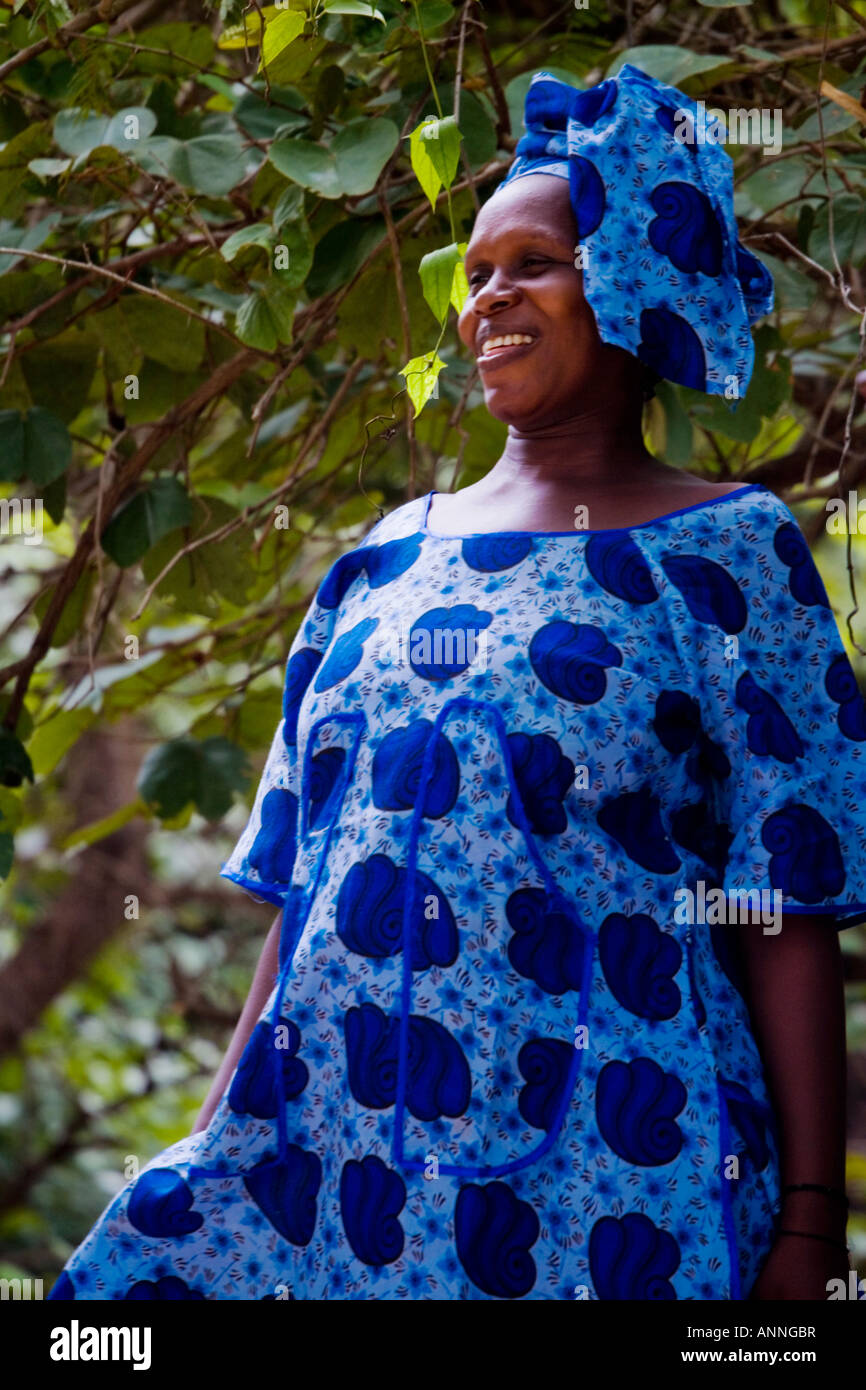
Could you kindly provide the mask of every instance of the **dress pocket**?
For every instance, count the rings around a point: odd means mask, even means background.
[[[286,998],[294,957],[325,869],[325,865],[352,776],[359,747],[367,726],[363,712],[348,712],[324,716],[311,727],[304,750],[298,817],[298,837],[291,884],[285,896],[279,947],[279,973],[277,983],[249,1039],[228,1088],[201,1143],[206,1155],[198,1171],[213,1177],[235,1177],[255,1172],[258,1183],[270,1165],[286,1165],[293,1156],[287,1133],[287,1106],[304,1102],[311,1080],[301,1046],[301,1037]]]
[[[280,940],[280,973],[289,966],[306,922],[321,879],[336,824],[341,812],[346,793],[351,783],[359,746],[367,727],[364,712],[356,711],[323,716],[312,725],[304,747],[299,802],[297,847],[291,884],[285,899]]]
[[[406,894],[402,922],[402,979],[396,1048],[395,1160],[406,1169],[470,1177],[506,1175],[538,1161],[553,1145],[569,1111],[585,1046],[586,1018],[595,944],[578,911],[558,887],[542,852],[541,841],[557,832],[557,796],[561,805],[565,759],[549,735],[508,734],[498,707],[462,694],[445,702],[431,727],[423,752],[408,837]]]

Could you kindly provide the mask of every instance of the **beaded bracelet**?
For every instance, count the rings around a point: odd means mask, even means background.
[[[812,1183],[788,1184],[782,1188],[782,1194],[798,1191],[814,1191],[831,1197],[842,1204],[847,1209],[850,1204],[846,1194],[842,1191],[833,1187]]]
[[[783,1235],[796,1236],[817,1240],[845,1250],[846,1254],[850,1253],[849,1248],[845,1242],[819,1234],[792,1230],[790,1229],[781,1229],[776,1233],[781,1236]]]

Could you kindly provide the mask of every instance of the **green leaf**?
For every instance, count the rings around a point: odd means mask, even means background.
[[[14,843],[13,836],[3,831],[0,835],[0,879],[7,878],[12,866],[14,855]]]
[[[399,128],[385,117],[362,117],[347,123],[334,139],[331,148],[337,167],[337,178],[344,193],[353,196],[364,194],[373,189],[383,169],[399,143]]]
[[[382,13],[364,0],[324,0],[322,7],[328,13],[355,15],[376,19],[384,24],[385,19]]]
[[[219,596],[238,606],[243,606],[257,573],[248,533],[239,528],[220,540],[208,542],[178,560],[158,584],[156,593],[173,598],[181,611],[212,617],[220,612]],[[237,517],[237,510],[219,498],[199,494],[191,499],[194,511],[194,525],[189,539],[196,540],[217,531]],[[141,561],[142,570],[148,583],[152,583],[187,541],[186,534],[180,535],[175,531],[165,536],[146,552]]]
[[[168,176],[183,186],[206,196],[219,197],[229,192],[245,177],[247,170],[247,158],[238,140],[230,136],[217,134],[200,136],[184,141],[167,136],[151,138],[134,151],[136,161],[147,171],[164,177]]]
[[[202,67],[209,66],[214,55],[215,40],[207,24],[191,22],[172,22],[136,31],[135,42],[142,47],[134,54],[135,70],[145,73],[161,73],[176,80],[179,71],[187,71],[187,63],[178,64],[178,59],[187,59],[189,63]],[[160,48],[167,51],[166,57],[143,50]]]
[[[66,850],[92,845],[108,837],[139,816],[147,813],[148,807],[142,798],[138,798],[101,819],[78,828],[62,840],[61,849]]]
[[[306,123],[306,98],[296,87],[270,84],[270,101],[266,101],[255,92],[247,91],[234,107],[233,116],[243,131],[256,139],[271,140],[282,127]]]
[[[457,248],[459,253],[459,259],[454,269],[454,275],[451,288],[450,301],[459,316],[462,311],[469,293],[468,279],[465,268],[465,255],[468,248],[468,243],[459,243]]]
[[[270,148],[269,158],[278,171],[294,182],[327,198],[337,198],[344,195],[359,196],[372,190],[382,170],[398,144],[400,132],[393,122],[383,117],[363,118],[349,122],[334,139],[330,149],[303,139],[289,138],[275,141]]]
[[[496,126],[486,107],[472,90],[461,90],[459,126],[463,141],[463,147],[471,168],[477,169],[495,157],[497,146]],[[444,101],[446,107],[453,102],[453,95]],[[451,83],[446,90],[451,90]]]
[[[20,740],[6,728],[0,727],[0,785],[7,787],[19,787],[25,778],[33,783],[34,777],[32,764],[28,754]]]
[[[273,142],[269,152],[269,159],[277,170],[292,181],[327,198],[339,198],[343,191],[339,183],[335,158],[323,147],[305,139],[288,138]]]
[[[28,227],[19,227],[4,219],[0,220],[0,244],[21,248],[23,250],[37,250],[42,246],[61,217],[60,212],[53,212],[38,222]],[[0,258],[0,274],[7,272],[15,264],[17,257],[3,254]]]
[[[45,509],[53,523],[58,526],[63,518],[65,512],[67,496],[67,479],[65,473],[50,483],[42,486],[42,498]]]
[[[156,128],[157,117],[148,107],[126,107],[111,116],[84,113],[81,108],[70,108],[59,111],[54,121],[53,132],[55,143],[68,155],[83,156],[100,146],[107,146],[129,153],[139,149]]]
[[[415,410],[416,415],[420,412],[433,393],[440,373],[446,364],[434,350],[417,357],[413,358],[399,371],[406,379],[406,388]]]
[[[410,163],[423,190],[434,208],[440,189],[444,186],[449,188],[457,171],[461,134],[452,116],[441,119],[427,118],[410,135]]]
[[[732,61],[729,57],[719,54],[699,54],[678,45],[650,45],[639,46],[619,52],[605,75],[608,79],[613,76],[627,63],[636,66],[649,76],[666,83],[676,86],[688,78],[728,64]]]
[[[421,259],[419,270],[424,297],[440,324],[444,323],[450,304],[456,268],[461,260],[461,255],[456,244],[452,244],[429,253]]]
[[[22,800],[10,790],[0,787],[0,823],[8,830],[14,832],[20,825],[23,813]],[[275,720],[273,726],[279,721]]]
[[[103,533],[101,541],[102,548],[120,567],[127,567],[137,562],[153,544],[178,527],[190,525],[193,517],[192,508],[187,492],[176,478],[169,476],[156,479],[144,490],[124,504],[114,515]]]
[[[832,208],[833,239],[841,265],[861,266],[866,256],[866,199],[853,194],[841,194],[834,198]],[[809,240],[811,257],[830,270],[835,267],[830,240],[830,217],[828,204],[824,203],[817,212]]]
[[[192,740],[181,738],[155,748],[146,757],[138,775],[136,789],[144,802],[163,819],[178,815],[187,804],[194,801],[199,791],[201,759],[198,745]]]
[[[0,151],[0,207],[8,218],[16,218],[32,201],[31,181],[27,168],[31,159],[48,155],[50,151],[50,133],[48,121],[31,123],[8,141]]]
[[[799,269],[795,260],[784,261],[762,250],[758,252],[751,249],[772,273],[776,301],[780,308],[786,311],[795,310],[807,310],[815,303],[816,284]],[[805,210],[811,211],[807,204]]]
[[[677,467],[685,467],[693,455],[693,427],[688,414],[684,409],[673,383],[662,381],[656,386],[656,396],[664,411],[665,423],[665,433],[664,456],[666,462]]]
[[[289,183],[288,188],[284,188],[278,198],[272,219],[278,232],[284,222],[291,222],[303,217],[303,189],[293,183]]]
[[[284,85],[297,83],[309,74],[311,70],[327,61],[326,51],[329,47],[329,41],[323,38],[316,38],[306,34],[299,37],[285,48],[269,66],[268,72],[271,83],[276,83]]]
[[[73,167],[74,161],[71,157],[67,159],[53,158],[34,159],[28,162],[27,168],[43,181],[60,175]]]
[[[65,754],[77,741],[83,732],[94,724],[96,719],[96,711],[87,707],[56,712],[42,722],[35,730],[29,745],[35,771],[40,776],[45,776],[52,772]]]
[[[24,413],[18,410],[0,410],[0,481],[15,482],[25,476],[38,486],[46,485],[61,475],[67,468],[71,459],[72,441],[64,424],[51,411],[37,405]]]
[[[421,24],[425,37],[434,30],[451,20],[454,14],[454,7],[445,0],[421,0],[418,9],[420,14]],[[405,17],[405,22],[412,31],[418,32],[418,24],[413,7]]]
[[[224,738],[212,737],[201,742],[188,738],[179,738],[151,750],[141,768],[137,783],[137,789],[143,801],[165,820],[178,816],[191,801],[208,821],[219,819],[231,807],[234,790],[242,790],[249,780],[247,759],[244,751]]]
[[[67,426],[83,411],[98,362],[98,341],[82,326],[74,326],[42,343],[28,344],[28,351],[21,355],[21,369],[33,402],[37,405],[44,405]]]
[[[313,262],[314,248],[308,225],[305,220],[301,219],[296,222],[284,225],[279,232],[279,238],[274,247],[275,253],[274,273],[288,289],[297,289],[304,284]],[[277,259],[282,259],[281,246],[286,248],[288,267],[282,268],[276,263]]]
[[[265,26],[261,52],[259,70],[266,70],[292,42],[303,32],[306,16],[302,13],[285,10],[268,20]]]
[[[244,750],[222,737],[210,737],[201,743],[202,770],[200,791],[196,799],[199,811],[209,820],[220,819],[232,805],[234,790],[243,790],[249,781],[248,762]]]
[[[235,330],[240,340],[248,346],[272,352],[279,342],[291,344],[293,336],[293,324],[296,295],[281,284],[275,283],[264,289],[254,291],[242,303],[236,315]]]
[[[262,222],[256,222],[233,233],[223,242],[220,248],[220,253],[226,261],[232,261],[241,249],[250,245],[258,245],[269,249],[273,238],[273,233],[270,224]]]
[[[795,156],[767,164],[763,163],[756,171],[740,183],[737,190],[739,196],[746,195],[753,206],[763,212],[768,212],[783,203],[799,197],[809,178],[809,167],[803,157]],[[813,191],[823,191],[821,183],[817,180],[812,180]]]
[[[201,320],[190,315],[190,307],[178,298],[176,310],[163,301],[142,294],[132,294],[119,301],[124,322],[135,342],[145,356],[177,372],[193,371],[200,364],[205,348],[205,325]]]

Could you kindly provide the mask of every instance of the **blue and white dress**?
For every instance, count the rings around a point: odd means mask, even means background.
[[[165,1149],[117,1195],[69,1261],[52,1297],[90,1299],[743,1300],[771,1246],[779,1201],[778,1133],[733,951],[738,889],[762,894],[768,933],[773,909],[814,915],[827,931],[866,920],[866,712],[820,576],[793,513],[761,484],[623,530],[436,535],[426,523],[432,494],[393,509],[329,569],[295,637],[286,669],[284,707],[247,826],[222,873],[283,910],[279,979],[208,1128]]]

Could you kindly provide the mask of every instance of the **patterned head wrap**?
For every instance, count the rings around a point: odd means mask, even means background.
[[[773,309],[773,278],[761,261],[740,243],[733,208],[733,161],[721,145],[700,141],[699,113],[695,101],[676,88],[653,79],[629,63],[613,77],[586,91],[574,88],[544,70],[535,74],[525,97],[525,133],[517,143],[515,159],[493,195],[524,174],[545,173],[568,179],[583,257],[583,287],[602,340],[626,349],[665,379],[715,395],[723,395],[731,377],[737,378],[728,398],[745,395],[755,362],[750,324]],[[676,139],[676,130],[689,132],[689,140]]]

